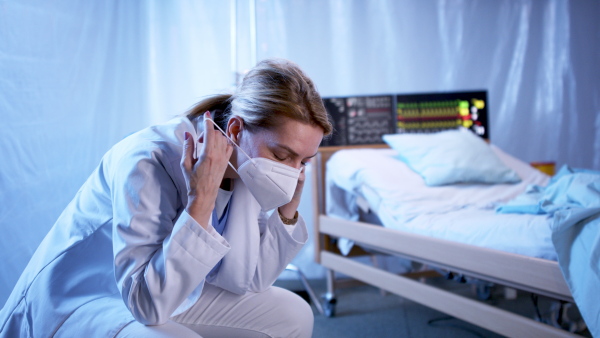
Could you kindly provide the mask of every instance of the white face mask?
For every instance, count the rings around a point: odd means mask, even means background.
[[[208,119],[249,159],[245,162],[237,169],[229,162],[230,167],[238,174],[251,193],[260,205],[263,211],[268,211],[288,203],[292,200],[297,184],[301,169],[296,169],[281,163],[265,158],[258,157],[252,158],[239,147],[212,119]]]

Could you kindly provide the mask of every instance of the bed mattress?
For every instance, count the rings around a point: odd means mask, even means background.
[[[492,144],[491,149],[505,164],[517,172],[521,179],[521,183],[509,184],[458,184],[436,187],[428,187],[422,178],[397,158],[397,152],[391,149],[358,149],[337,151],[327,163],[327,215],[358,221],[360,200],[365,200],[369,209],[377,215],[385,227],[398,230],[539,258],[555,260],[557,256],[551,240],[550,217],[546,215],[516,214],[496,214],[496,208],[521,194],[531,185],[546,186],[549,177],[525,163],[507,154]]]

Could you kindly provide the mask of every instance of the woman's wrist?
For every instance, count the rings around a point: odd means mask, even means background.
[[[289,218],[285,216],[281,213],[280,209],[278,207],[278,214],[283,223],[287,225],[294,225],[297,223],[298,217],[298,211],[295,211],[293,217]]]
[[[299,201],[293,200],[287,204],[283,205],[278,208],[279,213],[283,216],[290,219],[293,218],[297,210],[299,205]]]
[[[189,196],[190,200],[186,208],[187,213],[197,221],[203,228],[207,229],[209,220],[211,215],[214,208],[214,203],[209,203],[204,199],[199,199]]]

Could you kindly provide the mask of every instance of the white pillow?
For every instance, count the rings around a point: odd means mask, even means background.
[[[399,153],[399,158],[424,178],[426,184],[430,186],[437,186],[458,183],[486,183],[490,184],[505,183],[516,183],[520,181],[519,176],[510,168],[505,165],[493,152],[489,145],[483,140],[465,128],[460,128],[429,134],[389,134],[383,136],[384,141],[392,148]]]

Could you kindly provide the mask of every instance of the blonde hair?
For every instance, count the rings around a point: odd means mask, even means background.
[[[267,59],[260,62],[245,75],[235,94],[225,94],[213,96],[199,102],[185,114],[191,119],[200,116],[207,111],[213,112],[213,118],[220,127],[225,129],[230,116],[238,116],[243,119],[245,127],[251,132],[261,129],[273,129],[279,125],[282,118],[290,118],[297,121],[321,127],[325,135],[331,134],[333,127],[329,120],[321,98],[312,81],[295,63],[282,59]]]

